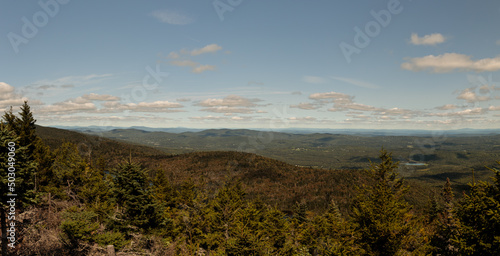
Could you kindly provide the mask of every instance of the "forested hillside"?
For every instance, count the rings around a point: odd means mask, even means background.
[[[366,170],[337,170],[305,168],[249,153],[217,151],[171,155],[157,149],[51,128],[37,126],[29,107],[26,103],[17,114],[6,112],[0,124],[1,191],[2,255],[149,255],[494,255],[500,253],[500,172],[492,167],[493,180],[479,181],[471,174],[469,186],[460,197],[456,196],[449,180],[436,190],[422,182],[407,181],[398,174],[398,164],[389,152],[382,150]],[[16,191],[15,208],[9,201]]]

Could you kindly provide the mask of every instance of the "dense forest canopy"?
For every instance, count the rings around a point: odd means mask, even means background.
[[[180,155],[170,155],[155,149],[57,129],[43,129],[37,126],[29,105],[25,103],[18,114],[8,111],[3,115],[0,125],[1,197],[0,208],[2,227],[2,255],[107,255],[107,246],[111,245],[121,255],[497,255],[500,251],[500,172],[492,167],[493,179],[484,181],[472,180],[464,194],[456,198],[449,179],[436,194],[428,187],[406,181],[398,173],[398,163],[393,160],[392,154],[382,149],[378,161],[374,161],[367,170],[328,170],[299,167],[253,154],[237,152],[198,152]],[[15,243],[7,239],[10,208],[9,202],[9,163],[15,168],[16,216]],[[424,198],[417,191],[429,191]]]

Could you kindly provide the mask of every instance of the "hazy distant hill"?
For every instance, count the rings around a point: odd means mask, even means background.
[[[454,181],[464,185],[471,181],[471,169],[475,169],[477,177],[484,178],[491,174],[484,166],[494,166],[497,160],[500,160],[500,135],[449,135],[437,132],[433,135],[405,136],[359,136],[343,134],[314,133],[308,134],[298,134],[275,132],[269,132],[241,129],[212,129],[196,132],[171,133],[154,131],[146,131],[134,129],[116,129],[98,134],[105,137],[150,146],[166,152],[176,154],[200,151],[233,151],[254,153],[296,165],[320,168],[345,169],[359,169],[368,168],[370,160],[376,160],[379,150],[383,147],[392,152],[395,159],[401,162],[401,172],[406,176],[440,184],[450,177]],[[423,165],[406,165],[406,163],[418,163]]]
[[[37,132],[45,142],[55,149],[65,141],[75,143],[83,156],[89,156],[94,162],[100,157],[104,159],[110,168],[132,156],[133,161],[139,162],[153,172],[164,171],[174,184],[181,185],[183,181],[190,180],[215,190],[227,180],[238,179],[242,181],[250,197],[259,197],[266,202],[279,206],[283,210],[289,209],[296,201],[306,200],[310,210],[320,210],[325,208],[330,199],[335,199],[343,211],[347,210],[355,194],[355,184],[361,184],[369,181],[363,171],[342,169],[333,170],[302,167],[250,153],[229,151],[196,152],[174,155],[150,147],[128,143],[67,130],[37,126]],[[411,181],[412,187],[407,199],[422,208],[432,189],[421,189],[428,186],[423,181]],[[188,139],[190,134],[195,140],[202,136],[209,138],[223,138],[234,139],[236,135],[247,134],[252,131],[238,130],[207,130],[195,136],[188,133],[180,136]],[[139,130],[126,130],[135,136],[153,133]],[[378,154],[372,155],[375,159]],[[115,133],[122,131],[111,131]]]

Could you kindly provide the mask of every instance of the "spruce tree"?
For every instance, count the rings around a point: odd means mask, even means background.
[[[124,215],[124,219],[126,219],[126,223],[148,230],[156,226],[160,223],[160,219],[151,195],[149,182],[146,175],[146,171],[138,165],[129,161],[130,162],[122,164],[114,172],[114,190],[117,202],[123,209]]]
[[[496,184],[492,184],[488,182],[473,183],[469,184],[470,188],[470,192],[464,194],[463,199],[458,203],[456,212],[461,224],[460,231],[460,253],[468,255],[496,255],[500,250],[500,206],[498,186],[498,173],[494,179]]]
[[[374,255],[395,255],[402,247],[403,239],[409,234],[411,223],[410,205],[402,198],[408,188],[398,176],[397,169],[399,164],[393,162],[391,154],[382,149],[380,156],[381,164],[372,164],[369,172],[374,179],[374,184],[365,186],[360,190],[355,202],[353,212],[353,219],[356,226],[356,231],[360,237],[359,241],[367,252]]]
[[[440,255],[457,255],[459,247],[459,230],[460,224],[459,220],[455,217],[454,202],[454,196],[449,178],[448,177],[443,189],[442,196],[444,200],[445,204],[443,211],[437,215],[437,224],[436,231],[434,235],[431,240],[431,245],[435,248],[434,252]]]

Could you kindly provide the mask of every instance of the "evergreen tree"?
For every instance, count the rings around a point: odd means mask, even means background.
[[[382,150],[380,155],[381,163],[376,166],[373,162],[369,172],[374,179],[374,184],[369,186],[364,186],[360,191],[354,204],[353,215],[353,219],[356,226],[356,232],[361,236],[359,241],[367,252],[374,255],[395,255],[402,247],[403,240],[409,233],[411,225],[410,221],[412,217],[409,204],[402,198],[408,189],[404,184],[402,179],[397,178],[398,174],[397,172],[398,164],[393,162],[391,155],[384,150]]]
[[[494,180],[495,184],[484,182],[469,184],[470,188],[470,193],[465,193],[462,200],[458,203],[456,212],[461,224],[460,233],[460,252],[467,255],[496,255],[500,250],[500,206],[498,184],[498,171],[494,170],[496,173]]]
[[[18,142],[16,143],[16,147],[23,148],[23,154],[19,154],[16,159],[19,165],[16,169],[16,193],[19,195],[18,200],[22,203],[18,206],[24,207],[33,204],[37,201],[36,186],[36,178],[38,163],[36,160],[36,145],[40,143],[40,139],[36,134],[35,119],[34,119],[29,106],[26,101],[21,107],[19,114],[20,117],[15,116],[12,112],[12,108],[4,114],[2,124],[6,130],[13,132],[14,136],[18,136]]]
[[[234,240],[235,227],[237,220],[236,212],[240,211],[244,204],[244,199],[245,193],[241,186],[241,183],[238,182],[234,183],[228,183],[221,187],[214,198],[209,203],[204,213],[206,223],[205,228],[206,228],[204,233],[206,234],[204,241],[208,249],[216,249],[220,247],[222,250],[226,250]]]
[[[82,177],[85,172],[86,164],[84,160],[79,153],[76,145],[69,142],[65,142],[54,152],[55,158],[50,172],[52,176],[46,179],[48,183],[44,190],[51,193],[61,199],[72,199],[79,202],[82,199],[77,197],[83,183]]]
[[[124,217],[127,223],[147,230],[157,226],[161,223],[160,219],[151,195],[150,186],[146,175],[146,171],[137,164],[130,162],[120,165],[118,169],[114,171],[114,190],[117,202],[123,209]]]
[[[454,196],[449,178],[448,177],[443,189],[442,196],[444,200],[445,204],[443,211],[437,215],[437,228],[435,233],[431,240],[431,244],[435,249],[435,253],[442,255],[457,255],[459,247],[459,229],[460,225],[459,220],[455,217],[454,204]]]

